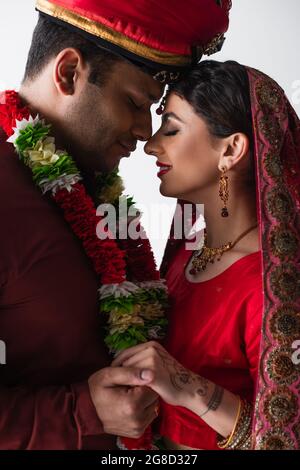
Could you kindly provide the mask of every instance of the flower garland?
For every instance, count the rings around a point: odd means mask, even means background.
[[[43,194],[49,193],[62,210],[65,218],[75,234],[81,241],[85,252],[92,262],[95,271],[99,277],[99,292],[100,312],[107,316],[107,334],[105,341],[112,354],[142,342],[163,337],[167,321],[164,313],[167,302],[167,291],[164,281],[160,279],[148,238],[143,237],[136,240],[129,239],[123,240],[114,238],[109,230],[103,231],[100,239],[96,233],[96,226],[100,227],[93,200],[87,193],[79,171],[73,159],[66,151],[56,149],[54,138],[50,136],[51,127],[37,116],[33,119],[27,107],[22,107],[18,94],[13,91],[8,91],[0,95],[0,126],[10,138],[6,141],[13,144],[22,162],[31,170],[34,182],[41,190]],[[117,211],[120,198],[124,199],[128,208],[133,206],[132,198],[122,196],[123,188],[122,182],[116,171],[106,176],[99,175],[96,179],[98,187],[97,202],[112,203]],[[122,439],[128,448],[151,448],[151,436],[148,431],[142,440]],[[119,216],[118,227],[124,222]],[[142,229],[139,223],[137,227],[142,234]]]

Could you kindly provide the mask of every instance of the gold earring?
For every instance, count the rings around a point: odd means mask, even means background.
[[[228,178],[226,175],[227,168],[225,166],[221,168],[222,174],[220,178],[219,189],[219,196],[223,203],[223,206],[221,212],[221,216],[224,217],[228,217],[229,215],[227,207],[227,203],[229,196],[229,191]]]

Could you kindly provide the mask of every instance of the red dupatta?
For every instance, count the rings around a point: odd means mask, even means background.
[[[295,359],[295,341],[300,339],[300,121],[279,85],[265,74],[247,67],[249,80],[255,148],[257,207],[262,253],[264,303],[260,360],[253,424],[254,449],[300,449],[300,367]]]
[[[253,419],[253,448],[262,450],[300,449],[300,369],[295,352],[296,342],[300,340],[300,121],[279,85],[273,80],[261,72],[247,67],[249,80],[255,149],[254,156],[256,168],[257,205],[263,273],[263,287],[264,301],[259,369]],[[183,240],[173,239],[174,219],[161,268],[163,276],[168,268],[169,261]]]

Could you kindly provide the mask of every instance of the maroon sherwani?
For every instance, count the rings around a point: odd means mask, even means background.
[[[110,364],[110,360],[104,343],[97,301],[98,280],[80,243],[64,220],[59,208],[33,184],[31,173],[19,160],[10,144],[5,143],[5,134],[0,130],[0,338],[6,345],[6,365],[0,365],[0,449],[115,449],[115,437],[103,433],[103,428],[90,397],[87,380],[91,373]]]

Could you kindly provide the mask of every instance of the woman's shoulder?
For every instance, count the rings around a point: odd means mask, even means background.
[[[248,253],[244,253],[239,256],[233,264],[232,266],[236,268],[236,270],[242,273],[246,274],[250,276],[258,276],[262,274],[262,254],[260,250],[254,252]]]
[[[211,264],[209,263],[205,271],[197,273],[195,276],[188,276],[190,281],[198,283],[207,282],[213,283],[216,282],[218,283],[222,280],[225,284],[229,284],[233,286],[238,286],[242,287],[243,283],[249,287],[249,283],[258,282],[261,277],[261,253],[257,251],[250,253],[236,253],[229,254]],[[192,265],[190,261],[189,266]]]
[[[262,255],[261,251],[256,251],[251,253],[245,254],[236,260],[225,272],[227,275],[227,277],[232,284],[232,286],[239,289],[241,294],[245,293],[248,298],[253,300],[253,297],[257,297],[261,295],[263,283],[262,266]]]

